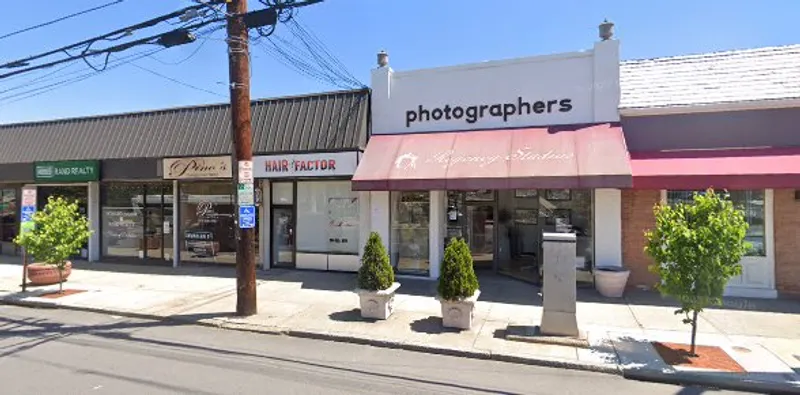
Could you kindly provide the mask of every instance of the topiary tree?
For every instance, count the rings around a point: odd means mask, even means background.
[[[441,268],[441,274],[439,280],[437,289],[439,294],[442,299],[452,301],[471,297],[479,287],[479,284],[474,270],[473,261],[469,247],[463,239],[459,238],[452,238],[445,250]]]
[[[360,289],[375,291],[384,290],[390,288],[394,282],[394,272],[390,262],[388,254],[382,242],[380,235],[376,232],[371,232],[363,253],[361,266],[358,273],[358,285]]]
[[[78,252],[91,235],[87,218],[80,214],[77,202],[69,202],[60,197],[50,197],[44,210],[36,212],[32,217],[33,227],[29,230],[21,233],[15,238],[14,242],[25,249],[35,260],[57,267],[60,279],[59,284],[59,292],[63,292],[63,271],[69,258]]]
[[[656,227],[646,232],[647,243],[645,250],[656,262],[648,268],[662,280],[656,286],[662,295],[672,296],[678,300],[681,306],[674,314],[685,314],[684,323],[692,325],[691,344],[691,354],[695,356],[695,344],[698,314],[708,306],[721,304],[725,287],[730,278],[741,274],[740,260],[750,247],[745,238],[748,225],[742,211],[736,209],[726,195],[716,194],[713,189],[708,189],[705,194],[694,193],[693,203],[680,203],[673,205],[659,205],[654,208]]]

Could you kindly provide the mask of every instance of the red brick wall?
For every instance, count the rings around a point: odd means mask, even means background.
[[[800,202],[794,200],[794,190],[784,189],[775,189],[774,194],[774,223],[775,267],[776,288],[780,293],[800,295]]]
[[[644,251],[645,241],[644,232],[655,227],[655,221],[652,208],[660,202],[661,194],[660,190],[646,190],[624,189],[622,193],[622,228],[623,264],[631,271],[628,283],[629,287],[645,286],[651,289],[659,278],[648,271],[648,266],[654,262]]]

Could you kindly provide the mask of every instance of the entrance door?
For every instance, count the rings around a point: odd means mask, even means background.
[[[495,247],[494,238],[494,230],[495,226],[493,205],[466,205],[466,240],[470,248],[475,268],[478,269],[493,269]]]
[[[295,234],[294,230],[295,226],[294,219],[293,207],[290,206],[286,207],[273,207],[271,216],[272,222],[271,226],[272,228],[272,267],[286,267],[293,268],[295,265],[294,255],[295,249]]]

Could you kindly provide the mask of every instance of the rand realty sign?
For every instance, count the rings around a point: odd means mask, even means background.
[[[77,161],[66,161],[36,162],[34,165],[34,178],[37,183],[87,182],[100,180],[100,162],[96,160],[79,160]]]
[[[614,122],[619,121],[619,67],[618,44],[614,42],[602,42],[589,51],[471,64],[451,67],[395,72],[385,66],[372,71],[372,112],[373,134],[391,134],[494,129],[589,123]]]

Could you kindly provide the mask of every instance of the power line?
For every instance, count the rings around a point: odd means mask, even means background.
[[[16,35],[33,30],[47,26],[78,16],[102,9],[110,6],[118,4],[123,2],[125,0],[117,0],[105,4],[81,11],[71,14],[46,22],[16,31],[0,36],[0,40]]]
[[[134,63],[130,63],[130,65],[137,68],[157,76],[175,83],[195,90],[203,92],[220,97],[227,98],[228,96],[209,90],[181,81],[165,75],[159,73],[155,71],[142,66],[138,65]]]

